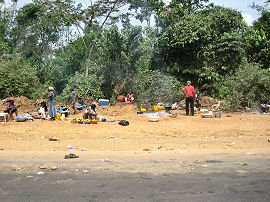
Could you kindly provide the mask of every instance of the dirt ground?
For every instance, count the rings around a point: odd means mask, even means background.
[[[21,122],[11,121],[4,123],[0,123],[0,150],[9,151],[68,151],[67,145],[71,145],[74,152],[83,149],[90,151],[163,151],[174,150],[181,153],[190,152],[219,151],[227,153],[239,152],[248,153],[269,153],[270,149],[270,116],[256,113],[237,113],[229,114],[223,113],[221,118],[201,118],[200,113],[193,116],[185,116],[184,110],[173,110],[177,114],[177,118],[173,118],[161,116],[158,122],[149,122],[147,116],[135,113],[139,110],[132,105],[127,106],[98,107],[98,113],[103,116],[108,120],[115,120],[115,122],[100,122],[97,124],[82,125],[73,123],[69,120],[63,121],[52,121],[36,119],[32,122]],[[119,120],[127,120],[131,124],[128,126],[121,126],[118,124]],[[78,118],[82,117],[82,113],[75,115],[70,115],[69,118],[75,117]],[[48,138],[55,138],[61,141],[49,141]],[[23,115],[25,111],[21,110],[18,114]]]

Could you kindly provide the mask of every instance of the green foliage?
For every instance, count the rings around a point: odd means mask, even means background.
[[[195,13],[188,14],[184,11],[181,15],[176,16],[174,21],[164,27],[159,38],[159,47],[162,51],[157,56],[164,58],[167,68],[177,76],[180,80],[195,80],[194,83],[200,86],[213,95],[215,93],[215,89],[213,89],[213,84],[218,81],[227,74],[234,72],[244,60],[245,54],[245,50],[242,37],[242,33],[246,26],[240,12],[218,6],[213,6],[215,7],[206,8]]]
[[[263,10],[261,17],[259,17],[259,18],[254,24],[254,29],[259,30],[263,30],[267,35],[268,39],[270,39],[270,11],[265,10],[264,12]]]
[[[262,29],[258,30],[251,28],[244,33],[244,39],[246,48],[247,58],[249,62],[254,62],[262,64],[263,68],[269,68],[270,66],[270,38],[269,34]],[[269,21],[270,23],[270,18]]]
[[[175,102],[179,101],[180,95],[182,94],[181,91],[181,84],[175,77],[159,72],[161,71],[156,71],[146,70],[148,71],[143,71],[138,73],[133,79],[133,83],[132,87],[133,91],[135,94],[136,101],[142,104],[151,104],[153,105],[158,103],[161,102],[165,104],[171,104]]]
[[[87,77],[86,78],[84,74],[77,73],[72,77],[71,77],[61,95],[61,98],[66,101],[70,100],[69,99],[70,92],[70,88],[73,88],[75,91],[77,95],[78,100],[81,101],[88,98],[92,98],[96,100],[103,97],[103,93],[101,89],[101,85],[104,79],[93,74],[91,74]]]
[[[227,106],[229,110],[236,111],[245,107],[256,109],[260,107],[258,106],[261,104],[269,103],[270,99],[270,71],[263,69],[257,64],[248,64],[248,63],[241,66],[238,71],[234,75],[230,76],[228,75],[224,81],[222,86],[220,89],[220,95],[228,102]]]
[[[23,59],[13,55],[5,55],[0,58],[1,62],[0,63],[0,98],[2,99],[11,96],[19,97],[17,96],[25,96],[29,98],[36,98],[40,96],[40,92],[42,92],[42,87],[43,87],[40,83],[35,70],[28,62],[23,60]]]

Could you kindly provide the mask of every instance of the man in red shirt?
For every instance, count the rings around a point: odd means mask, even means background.
[[[185,86],[182,90],[186,98],[185,100],[186,106],[186,115],[189,115],[189,106],[190,104],[191,111],[191,115],[194,116],[194,99],[195,95],[194,92],[194,88],[195,87],[191,86],[191,81],[187,81],[187,86]]]

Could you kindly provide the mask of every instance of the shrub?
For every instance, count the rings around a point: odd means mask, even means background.
[[[20,96],[25,96],[29,98],[37,98],[40,96],[40,92],[42,92],[42,86],[37,76],[36,71],[27,61],[22,60],[19,56],[9,55],[3,55],[0,59],[0,97],[5,98],[11,96],[19,97]]]
[[[68,83],[62,93],[61,96],[62,99],[67,101],[69,98],[70,92],[70,88],[74,88],[75,91],[77,95],[78,100],[82,101],[82,100],[90,98],[90,97],[95,99],[96,100],[99,98],[103,97],[103,94],[101,89],[102,81],[103,79],[100,77],[95,76],[97,75],[91,74],[87,77],[85,77],[85,74],[81,74],[77,72],[76,73],[73,77],[71,77]]]
[[[220,97],[225,99],[228,103],[227,107],[229,110],[236,111],[245,107],[248,107],[254,109],[258,109],[261,103],[269,103],[270,99],[270,71],[263,69],[257,64],[248,64],[248,63],[241,66],[237,72],[232,76],[228,76],[224,81],[223,85],[220,89]]]

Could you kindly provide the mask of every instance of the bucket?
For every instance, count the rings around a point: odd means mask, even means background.
[[[61,114],[62,113],[56,113],[56,119],[59,120],[60,120]]]
[[[154,106],[154,111],[158,111],[158,106]]]
[[[221,112],[215,112],[215,118],[221,118]]]
[[[118,101],[120,102],[124,102],[125,100],[125,96],[121,95],[120,94],[117,98]]]

